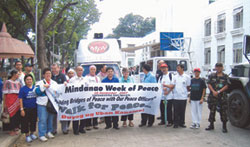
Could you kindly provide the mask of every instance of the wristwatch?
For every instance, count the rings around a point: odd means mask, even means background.
[[[25,109],[24,108],[20,108],[21,111]]]
[[[218,95],[220,92],[220,90],[218,90]]]

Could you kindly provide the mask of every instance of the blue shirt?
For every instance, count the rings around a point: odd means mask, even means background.
[[[157,83],[156,79],[157,78],[150,73],[149,71],[148,74],[145,74],[143,79],[142,83]]]
[[[133,79],[129,76],[126,81],[122,75],[122,78],[120,79],[120,83],[134,83]]]
[[[23,100],[23,107],[26,108],[35,108],[37,107],[36,100],[36,96],[35,92],[33,92],[34,87],[35,89],[34,85],[32,88],[26,87],[28,86],[24,86],[20,89],[19,94],[19,96],[18,97]]]
[[[119,79],[113,76],[111,80],[107,77],[102,80],[102,83],[119,83]]]

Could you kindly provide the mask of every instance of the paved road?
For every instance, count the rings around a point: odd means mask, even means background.
[[[135,117],[135,128],[122,128],[122,126],[120,130],[109,129],[111,130],[105,130],[103,124],[101,125],[99,130],[92,130],[84,134],[77,136],[73,135],[71,129],[69,135],[63,135],[60,130],[55,139],[52,139],[47,142],[43,143],[37,140],[29,144],[24,142],[24,135],[20,138],[16,145],[23,147],[28,146],[45,147],[84,147],[82,146],[89,147],[152,147],[150,146],[159,147],[208,147],[249,147],[250,145],[250,129],[242,129],[233,127],[229,123],[228,127],[229,133],[225,134],[221,132],[221,123],[218,114],[217,117],[217,121],[215,124],[215,130],[210,132],[204,130],[208,124],[207,120],[208,114],[207,104],[205,102],[203,109],[203,119],[201,124],[201,128],[197,130],[193,130],[188,128],[182,129],[184,128],[173,129],[175,128],[166,128],[163,126],[158,126],[159,119],[157,120],[152,128],[139,128],[138,126],[140,122],[140,116],[138,113]],[[191,123],[190,107],[188,103],[186,114],[186,124],[188,127]],[[120,121],[120,125],[122,124]]]

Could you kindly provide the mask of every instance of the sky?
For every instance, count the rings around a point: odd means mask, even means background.
[[[105,37],[106,36],[112,33],[112,28],[115,28],[119,23],[119,18],[123,17],[127,14],[131,13],[143,16],[144,18],[149,17],[155,17],[156,15],[156,10],[155,12],[156,4],[157,0],[105,0],[99,1],[101,0],[95,0],[97,5],[97,7],[102,14],[101,15],[99,21],[91,26],[91,30],[88,33],[88,38],[93,38],[93,34],[96,33],[103,33]]]

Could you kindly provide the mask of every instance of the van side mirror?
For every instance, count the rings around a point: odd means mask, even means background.
[[[245,57],[248,61],[250,64],[250,58],[249,60],[250,52],[250,36],[249,35],[245,35],[244,37],[243,52],[243,53]]]

